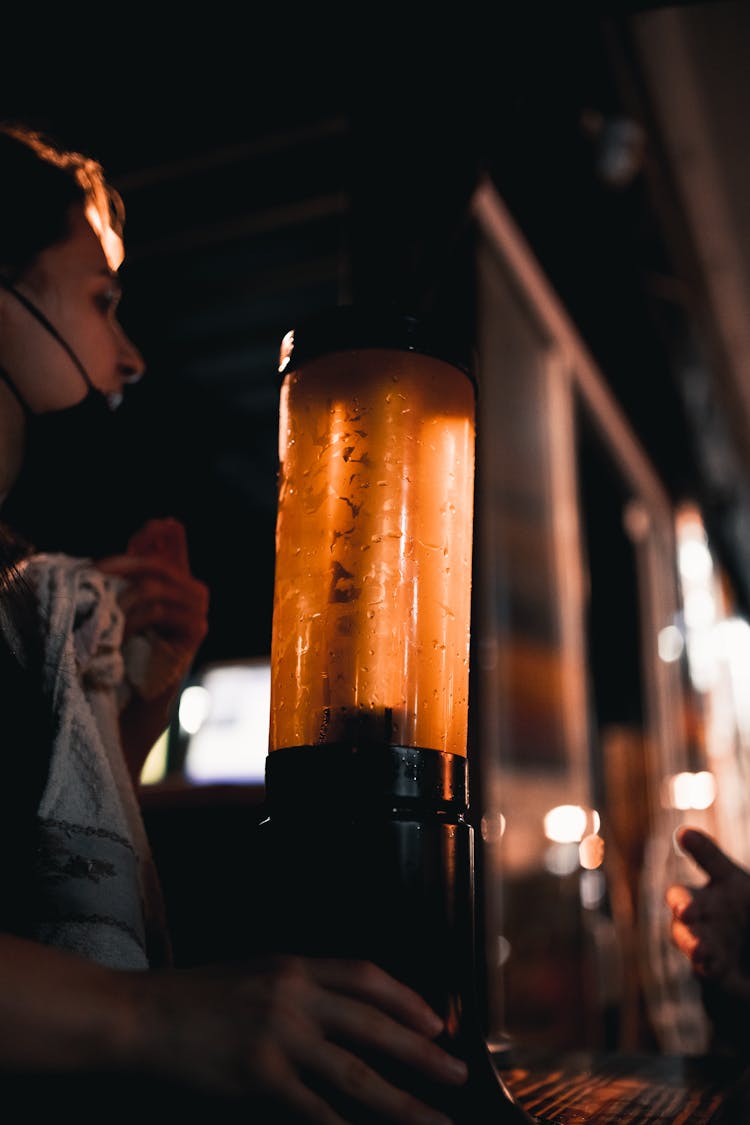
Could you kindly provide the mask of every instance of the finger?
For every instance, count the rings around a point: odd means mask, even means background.
[[[172,561],[156,555],[131,555],[121,554],[104,557],[96,561],[96,566],[103,572],[109,574],[115,574],[125,577],[151,576],[178,583],[188,580],[199,582],[190,572],[176,567]]]
[[[368,1003],[355,998],[344,1000],[340,994],[333,994],[327,990],[320,993],[315,1006],[316,1019],[325,1027],[329,1036],[354,1042],[390,1056],[438,1081],[460,1086],[467,1078],[466,1064],[439,1046],[431,1039],[407,1026]]]
[[[189,566],[186,534],[183,525],[177,520],[171,517],[150,520],[128,540],[127,554],[159,554],[168,559],[183,570]]]
[[[693,950],[691,958],[692,968],[696,974],[708,980],[714,980],[719,979],[725,975],[727,966],[726,958],[712,940],[711,934],[702,934],[697,931],[692,930],[698,940]]]
[[[688,958],[692,964],[693,957],[700,944],[699,938],[692,929],[679,920],[674,920],[671,925],[671,939],[676,948]]]
[[[737,866],[718,846],[708,835],[694,828],[679,829],[678,842],[681,848],[688,853],[711,878],[718,879],[726,878],[738,870]]]
[[[192,609],[156,600],[137,604],[126,613],[123,634],[126,639],[133,635],[153,630],[176,645],[191,647],[200,642],[208,633],[208,625],[204,615],[195,613]]]
[[[300,1061],[307,1069],[318,1075],[345,1095],[363,1105],[380,1117],[407,1125],[417,1119],[425,1125],[451,1125],[450,1120],[441,1113],[388,1082],[362,1059],[330,1041],[314,1040],[306,1043],[302,1050]]]
[[[277,1093],[278,1099],[293,1110],[305,1121],[309,1121],[313,1125],[347,1125],[345,1119],[340,1116],[324,1098],[320,1096],[290,1073],[289,1079]],[[274,1116],[278,1114],[278,1109],[274,1109]]]
[[[676,884],[669,887],[665,894],[665,900],[672,912],[675,918],[682,918],[685,910],[688,909],[693,900],[693,896],[690,890],[683,885]]]
[[[177,621],[177,615],[186,615],[193,618],[198,625],[196,629],[206,628],[210,601],[208,588],[202,583],[192,578],[182,578],[177,582],[151,576],[126,580],[118,594],[118,603],[126,617],[126,632],[134,632],[142,623],[144,615],[148,616],[151,612],[149,607],[153,607],[153,619],[155,623],[173,617]],[[188,627],[188,632],[193,633],[193,629]],[[136,615],[140,620],[136,624]]]
[[[277,1051],[255,1059],[253,1069],[258,1068],[261,1090],[264,1097],[269,1097],[273,1107],[268,1114],[277,1117],[282,1106],[293,1109],[300,1119],[318,1125],[348,1125],[324,1098],[304,1084],[286,1058]]]
[[[681,885],[676,885],[667,889],[665,897],[667,904],[672,910],[673,917],[687,924],[692,924],[703,920],[711,914],[710,901],[706,897],[706,890],[699,888],[692,891],[688,888]]]
[[[192,607],[198,612],[208,608],[208,589],[201,583],[195,580],[172,581],[150,575],[128,581],[122,588],[118,596],[120,607],[126,612],[139,604],[158,601],[177,606]]]
[[[130,583],[123,587],[118,596],[118,603],[124,614],[128,615],[153,605],[161,605],[161,614],[176,613],[190,614],[197,618],[207,616],[208,600],[200,586],[189,585],[178,587],[165,583],[149,581],[144,583]]]
[[[376,964],[356,960],[340,961],[321,958],[309,961],[309,969],[314,979],[328,988],[373,1002],[402,1022],[431,1037],[437,1036],[443,1030],[444,1022],[419,994],[392,976]]]
[[[716,979],[724,971],[725,961],[711,939],[710,935],[696,928],[687,926],[681,922],[674,922],[672,928],[672,939],[677,948],[687,957],[694,972],[705,979]]]

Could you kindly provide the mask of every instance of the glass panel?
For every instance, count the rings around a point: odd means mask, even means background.
[[[564,366],[548,345],[490,247],[478,247],[480,389],[478,423],[477,559],[475,567],[474,657],[477,717],[472,790],[481,803],[480,905],[486,943],[489,1038],[497,1045],[507,1031],[525,1042],[538,1038],[547,1043],[586,1041],[593,1002],[582,951],[583,933],[579,847],[582,837],[597,836],[589,773],[586,693],[583,666],[581,614],[582,589],[575,499],[571,492],[574,468],[572,397]]]
[[[500,1045],[510,1037],[554,1047],[578,1045],[691,1052],[705,1047],[706,1026],[690,967],[671,944],[664,890],[688,875],[671,837],[681,817],[662,802],[664,780],[686,770],[686,688],[679,666],[659,657],[659,638],[675,620],[679,604],[673,507],[605,381],[493,188],[484,184],[475,197],[480,385],[474,683],[473,802],[481,829],[479,919],[485,954],[488,1033]]]

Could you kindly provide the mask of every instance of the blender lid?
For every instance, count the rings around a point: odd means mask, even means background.
[[[459,369],[476,385],[470,342],[461,339],[458,329],[446,321],[426,316],[419,316],[385,307],[343,305],[321,311],[304,319],[284,336],[281,347],[279,369],[282,374],[324,354],[365,349],[390,349],[414,352],[441,360]]]

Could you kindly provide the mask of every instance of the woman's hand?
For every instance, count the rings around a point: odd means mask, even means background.
[[[196,1105],[212,1120],[332,1125],[378,1121],[415,1125],[446,1125],[446,1118],[380,1072],[393,1059],[411,1089],[426,1079],[455,1091],[467,1078],[465,1065],[433,1042],[443,1023],[418,995],[369,962],[288,957],[189,970],[139,971],[111,970],[71,953],[0,933],[0,1071],[4,1078],[30,1076],[47,1107],[56,1090],[55,1077],[81,1080],[60,1088],[61,1104],[78,1091],[101,1091],[113,1099],[111,1107],[117,1121],[127,1119],[117,1113],[118,1097],[128,1110],[163,1091],[181,1107]],[[369,1053],[384,1062],[365,1061]]]
[[[158,684],[144,683],[146,697],[160,694],[168,686],[177,686],[189,669],[199,647],[207,634],[208,588],[191,574],[184,526],[173,518],[150,520],[129,540],[125,554],[107,557],[96,562],[101,571],[125,579],[118,602],[125,615],[124,639],[126,643],[134,635],[146,635],[161,642],[165,655],[161,663]]]
[[[354,1120],[360,1120],[363,1111],[381,1116],[383,1120],[418,1125],[445,1125],[448,1119],[387,1079],[362,1055],[372,1053],[412,1070],[414,1076],[455,1087],[466,1081],[466,1065],[433,1042],[444,1026],[439,1018],[418,995],[370,962],[284,957],[233,968],[147,975],[137,987],[142,1018],[136,1024],[144,1052],[143,1062],[162,1076],[220,1096],[257,1099],[277,1111],[296,1114],[295,1120],[328,1125],[342,1125],[341,1107],[334,1108],[336,1096],[361,1109]]]
[[[209,589],[191,573],[184,527],[176,518],[150,520],[130,538],[125,553],[97,560],[97,566],[104,573],[122,579],[119,603],[125,617],[123,648],[127,679],[134,690],[133,697],[121,715],[121,726],[124,748],[134,779],[138,775],[147,754],[166,726],[179,689],[208,630]]]

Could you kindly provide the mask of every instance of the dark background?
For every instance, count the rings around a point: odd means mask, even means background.
[[[718,492],[686,408],[678,374],[695,349],[694,310],[702,295],[671,174],[641,82],[630,21],[658,4],[500,7],[491,19],[447,14],[444,23],[409,23],[402,14],[360,12],[356,25],[340,18],[256,19],[243,31],[228,13],[212,12],[211,23],[156,29],[135,20],[59,39],[48,23],[44,43],[10,61],[0,87],[0,116],[21,118],[98,157],[125,198],[127,215],[122,321],[147,358],[148,375],[128,396],[119,416],[122,445],[113,446],[111,464],[96,466],[59,547],[96,554],[116,549],[147,516],[173,514],[186,523],[194,570],[212,587],[211,628],[200,657],[206,661],[263,655],[270,649],[275,511],[279,342],[300,318],[332,305],[373,300],[409,311],[435,313],[470,327],[473,294],[467,202],[481,175],[489,173],[596,357],[673,498],[700,497],[741,598],[747,598],[743,548],[733,531],[744,496],[722,432],[712,452],[729,465]],[[622,119],[639,122],[646,138],[645,151],[619,181],[606,168],[612,125]],[[655,279],[678,279],[689,301],[664,300]],[[745,29],[742,7],[729,4],[676,6],[723,9]]]

